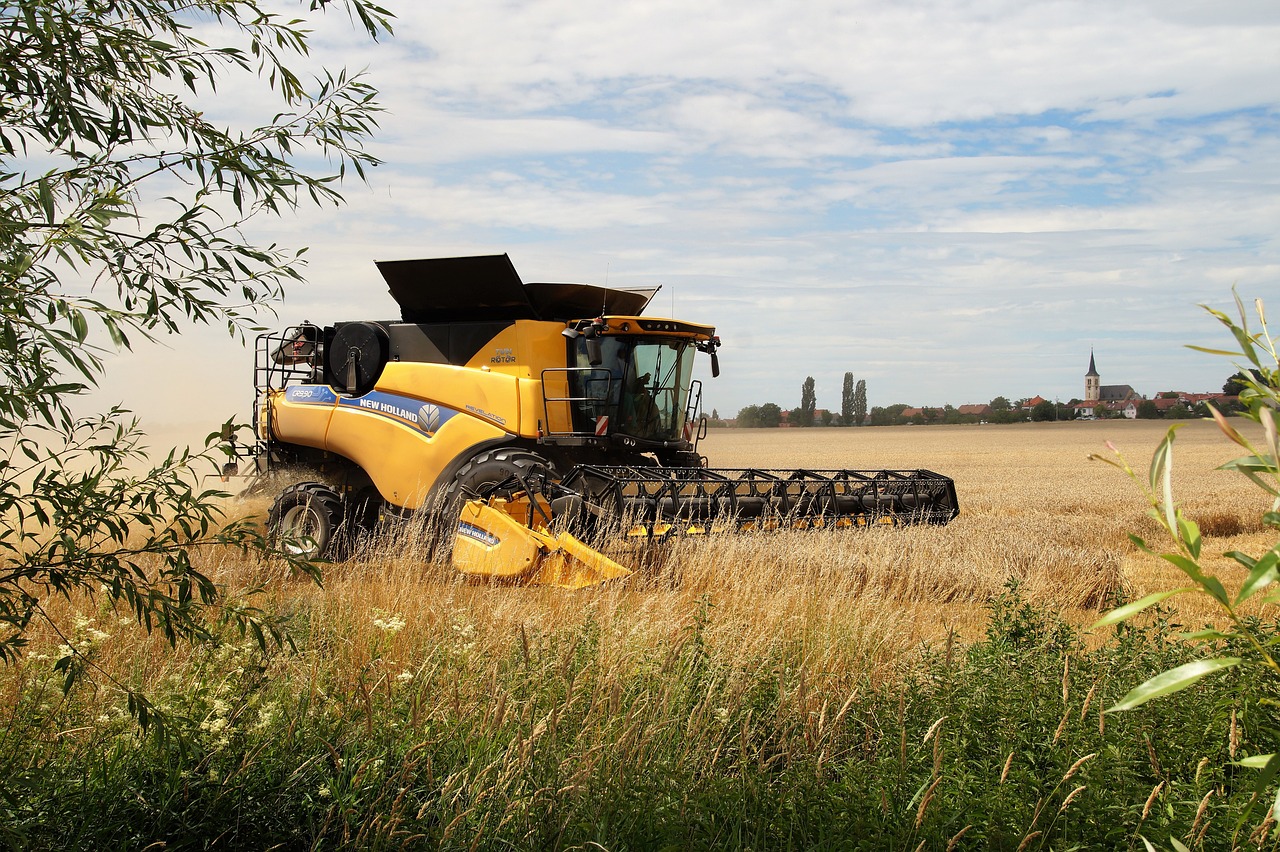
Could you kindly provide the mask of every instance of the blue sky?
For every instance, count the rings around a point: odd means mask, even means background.
[[[316,62],[366,68],[386,107],[374,151],[385,160],[366,185],[347,184],[348,205],[257,224],[262,238],[311,247],[307,284],[294,286],[279,313],[282,321],[372,318],[395,315],[372,261],[506,251],[526,280],[664,286],[650,311],[717,325],[724,342],[721,378],[706,383],[706,405],[728,415],[751,403],[798,404],[802,380],[815,376],[820,407],[838,408],[843,373],[867,379],[870,404],[956,405],[1004,396],[1080,397],[1091,348],[1105,383],[1128,383],[1147,396],[1166,389],[1218,390],[1231,367],[1183,346],[1227,342],[1197,304],[1230,305],[1233,284],[1245,298],[1280,296],[1280,6],[1273,2],[1010,2],[782,2],[754,0],[585,4],[566,0],[388,3],[397,16],[395,37],[368,44],[331,14],[312,43]],[[201,333],[114,362],[104,391],[156,421],[187,421],[207,410],[212,422],[249,409],[251,356],[229,340]],[[195,384],[173,381],[170,393],[131,399],[128,388],[193,357],[217,363]],[[255,104],[240,91],[208,105],[234,121]]]

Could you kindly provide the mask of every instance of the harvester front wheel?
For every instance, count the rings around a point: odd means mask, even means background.
[[[271,540],[292,554],[310,559],[327,558],[340,558],[338,543],[344,514],[342,499],[336,491],[318,482],[302,482],[286,488],[276,500],[268,516],[268,529]]]
[[[446,561],[450,558],[459,515],[466,501],[494,496],[508,498],[521,490],[520,481],[527,481],[533,476],[552,473],[553,465],[544,457],[531,451],[510,447],[500,447],[479,453],[460,468],[447,487],[441,503],[442,513],[438,527],[437,558]]]
[[[517,448],[503,447],[479,453],[459,470],[450,483],[445,495],[445,506],[454,516],[467,500],[483,498],[488,496],[509,497],[521,490],[520,481],[528,481],[530,477],[552,473],[554,466],[546,459],[537,453]]]

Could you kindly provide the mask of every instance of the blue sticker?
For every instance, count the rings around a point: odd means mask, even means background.
[[[491,547],[500,543],[501,539],[481,528],[473,525],[464,521],[460,521],[458,528],[458,535],[472,539]]]
[[[285,391],[285,400],[288,402],[304,404],[320,404],[331,405],[339,400],[336,394],[328,385],[296,385],[288,387]]]
[[[361,397],[339,399],[339,405],[355,408],[392,419],[415,427],[428,434],[433,433],[458,412],[417,399],[378,391],[373,391]]]

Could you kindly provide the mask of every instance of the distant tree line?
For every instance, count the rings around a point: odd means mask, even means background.
[[[817,410],[816,380],[811,376],[806,377],[801,387],[800,405],[788,412],[772,402],[759,405],[750,405],[740,409],[736,417],[736,425],[745,428],[765,428],[781,426],[785,420],[790,425],[804,427],[821,426],[842,426],[865,425],[867,418],[867,389],[865,380],[855,380],[853,373],[845,372],[843,382],[841,408],[838,414],[828,410]],[[711,425],[724,425],[714,410],[711,419]]]
[[[782,417],[782,410],[776,403],[766,403],[762,405],[752,405],[739,410],[737,417],[737,426],[745,428],[762,428],[777,427],[781,425]]]
[[[1030,405],[998,396],[985,406],[951,406],[917,408],[904,403],[867,408],[867,386],[865,380],[855,380],[853,373],[845,372],[843,381],[840,414],[817,409],[816,383],[813,377],[806,377],[801,387],[800,406],[787,412],[775,403],[746,406],[737,413],[736,426],[747,428],[771,428],[786,424],[800,427],[869,425],[873,426],[998,423],[1065,421],[1079,418],[1077,406],[1083,401],[1075,398],[1066,403],[1042,400]],[[1187,419],[1210,416],[1207,403],[1160,405],[1155,399],[1137,401],[1136,414],[1138,419]],[[1241,372],[1230,377],[1223,386],[1223,393],[1235,397],[1244,386],[1245,374]],[[1099,403],[1091,412],[1094,419],[1122,419],[1125,414]],[[1238,402],[1219,401],[1214,406],[1227,415],[1239,409]],[[711,426],[726,425],[713,410]],[[1177,398],[1177,393],[1163,393],[1160,399]],[[1253,378],[1260,380],[1255,369]]]

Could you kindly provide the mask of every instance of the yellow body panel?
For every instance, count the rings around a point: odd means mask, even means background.
[[[284,391],[272,391],[268,403],[271,408],[271,427],[276,437],[286,441],[318,449],[326,449],[325,442],[331,416],[334,410],[332,406],[295,403],[286,401]],[[265,435],[265,424],[262,424],[263,431]]]
[[[503,500],[496,499],[490,504],[479,501],[469,501],[462,507],[453,552],[453,564],[462,573],[476,577],[577,589],[630,575],[631,571],[566,532],[553,536],[544,527],[530,528],[511,514]]]
[[[420,508],[442,473],[456,459],[478,444],[504,437],[507,433],[488,422],[463,414],[454,415],[437,431],[429,436],[410,426],[357,408],[342,407],[335,411],[331,422],[326,449],[348,458],[365,470],[383,497],[395,505],[411,510]]]
[[[562,333],[566,327],[564,323],[529,320],[517,320],[480,349],[465,366],[469,369],[490,371],[527,379],[539,379],[544,368],[565,368],[567,360],[567,343]]]
[[[533,571],[539,560],[546,538],[519,522],[504,511],[499,511],[479,501],[468,501],[461,509],[458,533],[455,540],[452,559],[455,567],[464,574],[502,579],[515,579]]]
[[[489,370],[468,368],[449,365],[411,362],[392,362],[387,364],[376,384],[375,390],[403,395],[444,406],[488,422],[508,433],[517,433],[521,418],[520,399],[516,377]]]

